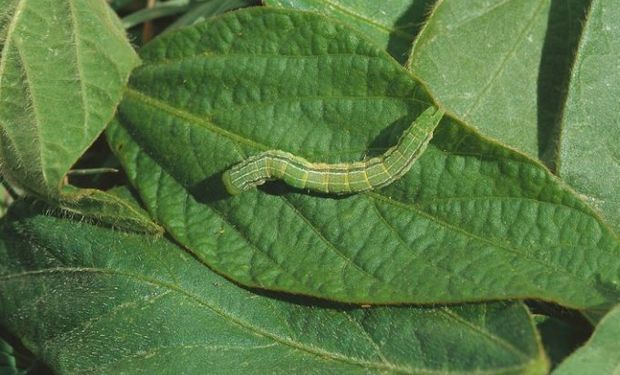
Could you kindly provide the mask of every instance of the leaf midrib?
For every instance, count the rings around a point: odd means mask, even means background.
[[[76,0],[68,0],[67,5],[68,3],[70,18],[73,26],[71,35],[73,39],[74,45],[77,72],[78,74],[80,86],[79,96],[81,101],[84,122],[81,128],[83,131],[83,136],[86,137],[87,127],[89,123],[90,112],[87,110],[88,104],[83,68],[80,51],[81,47],[81,41],[79,36],[80,30],[78,23],[78,18],[76,15],[76,11],[74,1]]]
[[[441,313],[449,317],[456,322],[457,322],[473,331],[478,333],[491,341],[496,343],[500,346],[504,347],[505,349],[522,358],[524,361],[530,358],[527,353],[520,350],[514,345],[507,341],[501,337],[492,335],[489,331],[482,329],[471,322],[463,318],[446,307],[441,308]]]
[[[477,109],[481,102],[495,82],[497,77],[504,71],[510,59],[514,57],[514,53],[519,46],[526,40],[523,36],[534,26],[534,21],[538,16],[546,2],[544,1],[539,1],[538,7],[536,7],[532,13],[530,18],[521,31],[516,36],[515,41],[505,53],[497,68],[489,76],[489,78],[477,95],[477,97],[473,99],[471,105],[463,111],[462,119],[466,119],[475,109]]]
[[[286,196],[282,196],[281,201],[288,205],[295,215],[301,219],[330,250],[338,257],[342,259],[345,263],[343,267],[343,271],[347,265],[350,265],[361,274],[370,278],[376,282],[387,285],[391,284],[390,282],[381,279],[355,262],[338,248],[333,242],[326,238],[320,229],[305,216]]]
[[[324,351],[312,346],[304,345],[269,332],[247,321],[238,318],[228,312],[209,303],[199,296],[187,291],[180,286],[157,279],[150,278],[143,275],[111,269],[86,267],[56,267],[40,270],[28,271],[0,276],[0,282],[6,282],[16,278],[43,276],[58,273],[76,273],[99,274],[110,276],[117,276],[132,279],[180,294],[206,308],[231,323],[258,335],[272,340],[282,345],[293,348],[320,358],[326,358],[352,365],[381,370],[389,370],[404,374],[461,374],[465,375],[471,373],[463,371],[448,371],[420,368],[402,367],[395,364],[388,365],[370,362],[357,358],[347,357],[342,354]],[[514,366],[495,369],[477,370],[478,373],[498,374],[504,371],[506,372],[516,369],[526,368],[531,364],[536,362],[537,358],[533,358],[528,362]],[[451,320],[455,318],[448,315]]]
[[[164,289],[168,289],[176,293],[183,295],[228,321],[244,329],[263,337],[268,338],[282,345],[287,346],[320,357],[327,357],[345,363],[354,365],[379,369],[396,371],[405,374],[414,374],[422,371],[430,373],[439,373],[431,370],[405,368],[394,365],[387,366],[350,357],[346,357],[341,354],[326,351],[310,346],[304,345],[269,332],[244,320],[238,318],[224,310],[208,303],[201,297],[187,291],[177,285],[146,277],[143,275],[109,269],[98,268],[62,267],[53,268],[33,271],[27,271],[20,273],[0,276],[0,282],[5,282],[15,279],[25,277],[45,276],[57,273],[76,273],[99,274],[129,278]]]
[[[502,338],[493,336],[490,332],[480,329],[474,325],[461,319],[457,319],[453,316],[450,316],[449,311],[444,311],[443,313],[448,316],[449,319],[458,321],[465,326],[481,336],[503,347],[510,352],[517,354],[521,358],[526,359],[530,358],[526,353],[521,351],[508,342],[507,342]],[[514,368],[525,368],[532,364],[537,362],[537,358],[533,358],[528,362],[526,362],[522,365],[515,366]],[[223,214],[214,209],[217,215],[230,227],[234,230],[234,228],[231,223],[227,221]],[[501,373],[502,371],[489,370],[487,371],[496,374]],[[256,248],[247,238],[246,240],[250,246]],[[163,170],[158,166],[159,170],[163,173]],[[504,368],[507,372],[510,367],[509,367]],[[374,342],[369,336],[369,340],[374,343]],[[452,373],[457,374],[460,372],[449,372]],[[479,373],[486,373],[484,370]],[[157,185],[160,186],[159,182]]]
[[[363,193],[373,199],[379,200],[385,204],[404,209],[413,211],[413,212],[434,222],[441,227],[460,233],[470,238],[495,247],[509,253],[512,253],[559,274],[563,274],[571,278],[583,281],[583,285],[589,286],[594,290],[603,290],[610,293],[610,295],[616,295],[620,292],[604,284],[594,284],[594,281],[590,279],[585,280],[580,276],[571,272],[567,269],[561,268],[556,269],[550,264],[544,262],[540,259],[531,257],[525,252],[520,252],[504,245],[496,243],[491,240],[465,230],[443,220],[424,211],[414,204],[398,201],[382,195],[378,193],[369,192]],[[578,308],[583,306],[571,306],[568,301],[562,301],[569,306]],[[536,286],[537,289],[544,290],[540,287]]]
[[[8,59],[7,55],[8,55],[7,51],[15,44],[14,48],[17,54],[20,58],[22,68],[27,78],[29,75],[28,70],[20,48],[13,36],[16,30],[21,14],[24,11],[27,0],[17,0],[17,4],[15,6],[14,12],[6,32],[6,40],[2,50],[0,53],[0,97],[2,97],[3,79],[5,72]],[[36,123],[35,127],[38,137],[35,141],[37,142],[39,150],[39,160],[41,176],[46,186],[49,185],[46,169],[42,167],[44,163],[42,147],[40,141],[41,137],[40,135],[39,116],[37,113],[37,107],[34,103],[34,96],[32,92],[32,86],[28,78],[25,83],[27,84],[27,88],[31,95],[30,97],[33,107],[33,115]],[[9,137],[7,131],[3,134],[15,145],[16,143],[13,139]],[[16,156],[23,160],[21,153],[15,152]]]
[[[260,254],[265,259],[297,282],[299,286],[305,287],[306,293],[311,294],[316,290],[316,285],[310,285],[296,277],[294,270],[286,269],[283,264],[277,261],[267,252],[253,242],[247,234],[240,230],[238,226],[231,222],[225,214],[213,206],[209,206],[210,211],[218,217],[230,230],[235,232],[255,254]],[[377,283],[383,285],[392,285],[398,281],[388,281],[382,280],[350,259],[329,240],[325,237],[319,228],[318,228],[285,197],[281,197],[281,200],[291,208],[294,214],[304,220],[309,227],[313,230],[319,241],[325,244],[334,254],[345,262],[345,267],[350,264],[361,275],[372,279]],[[142,191],[138,192],[143,201],[152,203],[149,208],[153,215],[161,218],[167,216],[160,213],[159,209],[160,191],[163,184],[161,180],[163,176],[174,180],[175,184],[182,185],[175,177],[169,174],[155,161],[151,160],[157,169],[159,175],[157,179],[156,189],[152,197],[145,197]],[[185,195],[184,203],[182,205],[184,213],[181,216],[187,217],[186,212],[188,195]],[[178,241],[183,242],[179,237],[179,233],[173,232],[170,234]],[[265,287],[261,283],[254,279],[252,285],[259,287]],[[226,274],[230,277],[234,279],[234,275]],[[147,159],[152,157],[147,155]]]
[[[209,130],[217,134],[228,138],[233,141],[248,145],[262,151],[267,150],[272,148],[263,144],[258,143],[240,135],[226,130],[214,123],[203,119],[182,109],[177,108],[155,98],[153,98],[137,90],[129,88],[128,94],[142,101],[146,104],[180,118],[185,119],[191,123],[202,125]],[[583,279],[563,268],[556,269],[551,265],[543,262],[539,259],[528,256],[524,253],[513,250],[504,245],[498,244],[475,234],[454,226],[413,206],[403,202],[398,202],[388,199],[377,193],[366,193],[370,198],[375,197],[380,197],[380,200],[393,205],[397,203],[401,204],[405,207],[414,211],[441,226],[450,229],[455,230],[462,234],[471,238],[488,244],[519,256],[524,257],[540,265],[557,273],[566,275],[579,280]],[[602,288],[613,295],[619,292],[604,285],[596,285],[590,280],[586,280],[585,285],[589,286],[595,290]],[[572,207],[558,204],[559,205],[571,209],[576,209]],[[545,203],[541,201],[534,201],[538,203]],[[542,290],[541,286],[535,288]],[[221,212],[218,216],[222,217]]]
[[[296,277],[293,271],[283,267],[283,265],[275,260],[252,241],[245,233],[240,230],[238,226],[228,220],[225,214],[212,206],[208,208],[229,228],[233,231],[256,253],[261,255],[272,264],[295,280],[299,285],[304,287],[309,294],[314,295],[313,293],[317,288],[316,286],[307,284]],[[323,234],[321,230],[317,227],[304,215],[285,197],[280,197],[282,201],[290,207],[296,215],[306,222],[314,232],[318,239],[322,242],[339,257],[349,264],[353,265],[355,270],[359,271],[362,276],[368,276],[376,282],[382,285],[389,285],[396,282],[379,279],[371,273],[363,268],[358,264],[354,262],[339,250]],[[164,175],[174,180],[176,184],[182,184],[175,177],[168,174],[160,165],[153,161],[159,172],[159,176],[156,190],[154,194],[154,200],[149,197],[145,197],[140,191],[139,194],[144,201],[152,202],[155,207],[151,209],[157,217],[166,217],[158,211],[159,193],[162,185],[161,178]],[[422,259],[428,266],[450,275],[449,271],[430,262],[425,259]],[[180,241],[178,233],[171,233],[174,238]],[[186,202],[189,195],[186,195],[185,203],[182,206],[185,211],[187,204]],[[254,286],[262,287],[264,286],[254,280]],[[472,281],[459,274],[457,275],[470,283]],[[400,242],[406,249],[408,247],[407,243]],[[392,229],[391,224],[387,228]],[[231,274],[227,276],[234,278]],[[184,218],[187,215],[183,214]]]
[[[264,101],[234,106],[230,106],[225,110],[218,110],[207,113],[208,118],[200,117],[181,108],[176,107],[133,88],[126,89],[126,95],[169,115],[171,115],[184,120],[191,124],[198,125],[204,128],[228,139],[254,148],[260,151],[264,151],[274,149],[274,147],[269,145],[258,142],[233,132],[226,130],[213,121],[212,117],[224,112],[259,106],[267,106],[280,103],[304,101],[305,100],[363,100],[379,100],[412,101],[422,103],[429,105],[431,104],[415,98],[408,98],[393,96],[347,96],[343,95],[335,96],[306,96],[293,99],[285,100]]]

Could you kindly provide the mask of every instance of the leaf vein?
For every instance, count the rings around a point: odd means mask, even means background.
[[[288,338],[277,335],[240,318],[235,316],[230,312],[209,303],[199,296],[184,290],[181,286],[137,274],[115,270],[98,268],[62,267],[31,271],[25,271],[20,273],[0,276],[0,282],[4,282],[23,277],[40,276],[44,276],[54,273],[96,273],[111,276],[118,276],[136,279],[145,283],[159,287],[169,289],[190,299],[221,317],[229,322],[260,336],[270,339],[281,345],[287,346],[315,356],[324,357],[337,361],[363,367],[396,371],[405,374],[423,373],[436,374],[442,374],[446,372],[423,369],[416,369],[404,368],[396,365],[386,366],[382,363],[375,363],[364,360],[360,358],[351,357],[347,357],[340,353],[332,352],[316,347],[296,342]]]
[[[498,76],[503,72],[507,65],[510,57],[512,57],[517,48],[525,38],[523,38],[526,32],[530,30],[534,25],[534,21],[546,3],[545,1],[540,1],[538,5],[534,10],[530,19],[522,30],[516,35],[515,42],[505,54],[496,70],[490,74],[487,81],[484,85],[479,93],[468,108],[463,113],[462,118],[466,119],[472,111],[478,108],[484,95],[488,92]]]
[[[385,283],[385,280],[382,280],[368,270],[365,269],[360,265],[356,263],[339,249],[321,233],[321,231],[312,223],[308,217],[301,212],[298,208],[294,206],[292,202],[283,196],[282,201],[290,207],[296,215],[302,219],[321,241],[327,245],[336,255],[345,261],[345,265],[343,267],[341,271],[343,276],[347,265],[352,265],[356,270],[365,275],[381,283]]]
[[[525,253],[510,248],[504,245],[478,235],[453,225],[448,222],[430,214],[413,205],[387,198],[377,193],[367,192],[366,195],[370,197],[381,201],[387,204],[402,207],[400,208],[410,210],[427,219],[436,223],[445,228],[463,235],[477,241],[491,245],[508,253],[516,254],[521,257],[559,274],[563,274],[573,279],[582,280],[584,284],[590,286],[594,290],[603,290],[613,295],[617,295],[619,291],[604,284],[596,284],[591,280],[585,280],[579,275],[575,274],[564,268],[556,268],[549,264],[537,258],[533,258]],[[540,285],[535,287],[541,289]]]

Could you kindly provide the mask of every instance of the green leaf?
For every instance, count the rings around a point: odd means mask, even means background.
[[[411,71],[424,82],[434,97],[458,118],[475,127],[485,134],[544,161],[551,169],[555,167],[558,127],[574,52],[577,44],[583,15],[590,0],[565,0],[561,1],[543,0],[445,0],[438,3],[415,43],[408,65]]]
[[[43,216],[20,208],[4,223],[0,246],[0,323],[19,335],[23,342],[58,374],[89,373],[103,374],[136,373],[179,374],[209,373],[280,374],[303,373],[462,373],[543,374],[548,366],[526,308],[521,303],[499,303],[435,308],[385,307],[363,308],[312,303],[265,296],[240,288],[207,268],[195,258],[164,239],[124,233],[69,220]]]
[[[94,219],[100,223],[106,224],[116,228],[121,228],[125,230],[155,234],[162,234],[164,229],[152,221],[150,215],[132,198],[125,187],[118,187],[107,191],[102,191],[94,189],[72,189],[72,199],[68,199],[58,202],[58,207],[66,213],[78,215]]]
[[[391,146],[430,101],[422,88],[394,59],[344,26],[312,13],[262,9],[237,11],[202,24],[165,35],[142,49],[145,65],[135,71],[119,111],[119,122],[108,129],[108,139],[149,212],[181,243],[216,270],[245,285],[292,292],[349,302],[392,303],[410,302],[421,303],[476,301],[503,298],[539,298],[578,308],[606,307],[620,300],[620,240],[593,214],[592,210],[538,163],[486,140],[462,124],[447,118],[436,130],[433,142],[407,175],[382,190],[343,197],[323,196],[292,190],[279,182],[233,198],[224,193],[220,173],[249,155],[268,149],[283,149],[312,161],[336,162],[355,161]]]
[[[593,0],[571,78],[569,94],[563,120],[560,154],[559,173],[563,179],[580,192],[589,203],[602,212],[606,219],[619,234],[620,231],[620,152],[620,116],[618,109],[620,94],[620,71],[617,64],[620,59],[620,26],[617,21],[620,16],[620,2],[605,2]]]
[[[403,63],[407,60],[412,43],[422,24],[426,15],[426,11],[435,0],[393,0],[387,1],[365,0],[263,0],[267,6],[317,12],[330,17],[346,24],[366,35],[370,40],[386,50],[397,60]]]
[[[3,175],[8,181],[32,194],[48,199],[59,197],[65,176],[71,167],[104,129],[113,116],[129,74],[139,61],[127,40],[118,20],[104,0],[81,1],[77,0],[56,1],[42,0],[0,0],[0,128],[0,158]]]
[[[620,304],[605,316],[601,321],[589,341],[566,360],[552,373],[555,375],[584,374],[610,375],[617,374],[620,367],[620,333]]]
[[[129,228],[154,232],[159,231],[149,217],[132,208],[127,202],[108,193],[91,189],[78,190],[70,186],[63,186],[65,178],[71,167],[100,134],[113,116],[131,70],[138,64],[139,60],[128,42],[117,18],[103,0],[84,1],[0,0],[0,103],[0,164],[4,178],[15,187],[42,198],[68,211],[100,220],[113,225],[121,225],[125,222]]]

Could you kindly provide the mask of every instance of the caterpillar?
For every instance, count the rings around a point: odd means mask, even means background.
[[[407,173],[419,156],[423,153],[432,137],[435,130],[445,112],[434,107],[429,107],[417,117],[409,128],[404,131],[396,145],[388,149],[384,154],[357,162],[328,164],[324,163],[313,163],[303,158],[281,150],[269,150],[250,157],[228,169],[222,175],[223,184],[229,194],[236,195],[254,188],[270,180],[280,179],[290,186],[301,189],[307,189],[323,193],[346,194],[362,192],[386,186],[400,178]]]

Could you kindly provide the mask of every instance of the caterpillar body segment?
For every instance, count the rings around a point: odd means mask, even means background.
[[[236,195],[254,188],[270,180],[280,179],[292,187],[332,194],[347,194],[367,191],[389,185],[406,174],[426,148],[433,135],[434,130],[443,116],[444,112],[433,107],[429,107],[404,131],[397,144],[379,156],[352,163],[313,163],[303,158],[281,150],[269,150],[250,157],[224,172],[222,179],[225,187],[229,194]]]

